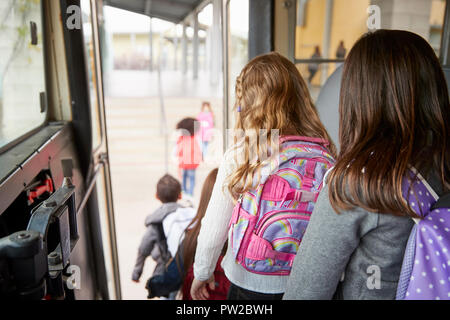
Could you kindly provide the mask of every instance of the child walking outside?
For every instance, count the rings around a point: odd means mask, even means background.
[[[194,193],[196,176],[196,171],[202,160],[202,152],[197,140],[196,135],[200,124],[194,118],[186,118],[178,123],[176,129],[180,131],[180,137],[178,138],[176,151],[178,160],[178,166],[181,172],[182,182],[182,189],[185,194],[192,197]]]
[[[214,122],[214,115],[211,106],[210,102],[203,102],[201,112],[198,114],[197,119],[200,124],[200,133],[199,135],[201,140],[202,146],[202,151],[204,160],[207,154],[208,148],[213,136]]]
[[[168,267],[164,274],[155,276],[150,279],[147,285],[150,294],[150,298],[157,296],[164,296],[181,288],[183,300],[192,300],[190,293],[193,278],[193,262],[197,245],[197,240],[201,225],[201,222],[206,212],[216,180],[218,169],[214,169],[207,177],[203,185],[202,191],[197,214],[185,231],[185,236],[183,241],[178,248],[177,254]],[[223,249],[218,262],[214,271],[215,282],[215,286],[214,290],[208,289],[209,297],[210,300],[225,300],[230,284],[224,273],[223,269],[221,268],[220,263],[225,253],[226,245]]]
[[[170,239],[177,236],[175,232],[169,232],[175,228],[172,225],[171,230],[164,230],[168,228],[164,224],[165,220],[172,215],[178,215],[182,212],[186,219],[191,220],[195,214],[194,208],[185,208],[178,203],[181,198],[181,185],[175,178],[167,174],[158,181],[156,197],[162,204],[157,210],[147,217],[145,221],[146,231],[139,246],[137,258],[132,275],[132,280],[138,283],[142,274],[146,258],[150,255],[156,263],[153,275],[161,274],[165,272],[165,265],[169,262],[172,257],[168,247],[168,240],[171,242],[178,242],[178,239]],[[182,223],[186,223],[184,220]]]
[[[294,64],[276,52],[256,57],[243,69],[236,82],[236,130],[244,136],[235,138],[235,144],[226,151],[220,167],[210,202],[201,226],[194,264],[194,279],[191,290],[192,299],[208,299],[210,295],[206,287],[213,288],[215,283],[213,272],[228,237],[228,248],[221,264],[231,284],[227,298],[231,300],[252,300],[281,299],[285,289],[292,264],[322,184],[323,175],[334,163],[335,148],[326,130],[320,121],[318,114],[309,94],[307,86]]]

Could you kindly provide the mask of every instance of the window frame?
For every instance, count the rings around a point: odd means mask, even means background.
[[[450,64],[450,9],[450,1],[446,0],[444,19],[441,38],[440,56],[439,58],[442,66],[447,68]]]
[[[49,96],[50,89],[49,72],[49,68],[47,41],[47,21],[46,14],[47,7],[46,0],[40,0],[41,13],[41,17],[42,25],[41,24],[42,32],[43,56],[44,72],[43,77],[44,75],[45,89],[45,104],[46,108],[44,121],[36,127],[24,133],[11,141],[0,147],[0,154],[4,154],[15,146],[32,136],[41,130],[48,125],[49,121],[49,105],[50,101]]]
[[[99,36],[99,25],[97,13],[98,9],[98,4],[96,1],[88,0],[90,8],[90,21],[93,49],[94,69],[90,71],[95,74],[95,86],[96,106],[92,106],[91,91],[88,89],[91,118],[91,136],[92,150],[93,154],[98,154],[100,150],[104,147],[106,138],[105,135],[106,130],[104,127],[105,125],[103,119],[104,102],[103,81],[103,75],[101,55],[101,46]],[[84,22],[82,19],[83,29],[82,27],[83,41],[83,50],[88,59],[90,49],[85,47]],[[94,134],[95,136],[94,130],[99,129],[99,142],[95,141]],[[86,74],[89,75],[89,59],[85,60]],[[92,117],[93,108],[95,108],[98,115],[98,119]],[[87,79],[87,84],[90,85],[90,78]],[[80,8],[81,6],[81,0],[80,2]]]
[[[296,13],[297,15],[297,5],[298,1],[296,0],[295,5],[289,7],[289,19],[288,23],[289,35],[289,42],[295,44],[289,46],[289,56],[294,64],[302,64],[315,63],[319,64],[328,63],[341,63],[345,62],[345,59],[329,59],[325,58],[313,59],[297,59],[295,55],[296,41],[296,32],[295,32],[297,24]],[[441,43],[439,58],[442,66],[446,66],[450,65],[450,0],[445,0],[445,11],[443,24],[442,28]]]

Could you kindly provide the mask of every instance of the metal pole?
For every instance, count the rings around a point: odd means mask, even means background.
[[[162,52],[163,40],[163,36],[161,33],[160,40],[160,49],[159,56],[158,71],[157,69],[158,75],[158,90],[160,102],[161,120],[161,126],[160,131],[164,138],[165,152],[165,172],[168,173],[169,169],[169,143],[168,128],[164,98],[163,87],[161,69]]]
[[[332,0],[327,0],[326,3],[325,21],[324,32],[323,43],[322,54],[322,58],[329,58],[330,45],[331,35],[332,21],[333,7],[334,1]],[[322,67],[322,75],[321,80],[322,86],[328,78],[328,64],[323,64]]]
[[[182,40],[182,71],[184,75],[187,74],[187,64],[188,46],[188,42],[187,35],[186,30],[187,32],[187,27],[186,23],[183,23]]]
[[[222,5],[222,0],[213,0],[213,20],[211,42],[212,48],[210,57],[211,61],[211,73],[210,77],[211,81],[211,84],[216,85],[219,83],[222,70],[222,37],[221,26],[222,28],[221,22],[223,14],[222,13],[223,10]]]
[[[174,45],[174,70],[177,71],[178,67],[178,45],[179,41],[177,31],[176,25],[175,27]]]
[[[441,47],[440,54],[440,58],[442,66],[446,67],[450,65],[450,5],[449,0],[447,0],[445,10],[444,23],[442,31]]]
[[[194,32],[193,39],[193,80],[198,79],[199,63],[199,37],[198,32],[199,34],[199,29],[198,12],[194,12],[193,15]]]
[[[284,5],[285,5],[286,9],[288,12],[288,40],[289,38],[288,47],[288,59],[293,62],[295,59],[295,47],[296,33],[297,7],[297,3],[293,1],[286,1]]]
[[[150,71],[153,71],[153,61],[154,57],[153,52],[153,28],[152,26],[153,22],[151,17],[150,19]]]
[[[152,19],[151,14],[152,0],[147,0],[146,4],[145,13],[150,17],[149,34],[149,58],[150,60],[149,65],[150,63],[149,70],[152,71],[153,71],[153,34]]]
[[[230,123],[229,118],[229,92],[230,88],[229,83],[229,70],[230,66],[228,50],[229,46],[229,0],[223,0],[221,5],[223,5],[221,14],[222,16],[222,29],[223,45],[222,49],[223,65],[223,103],[224,103],[223,110],[223,151],[226,152],[228,145],[228,131]]]

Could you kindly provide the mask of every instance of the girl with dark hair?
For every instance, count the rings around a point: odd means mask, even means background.
[[[432,48],[423,38],[410,32],[381,30],[365,35],[356,43],[345,62],[340,97],[340,139],[341,149],[335,167],[329,171],[295,261],[284,299],[395,299],[406,244],[414,223],[411,218],[420,218],[403,197],[402,182],[412,172],[418,172],[423,176],[439,196],[448,191],[450,186],[450,106],[446,82],[438,60]],[[416,173],[409,186],[413,186],[419,175]]]
[[[214,169],[208,176],[205,181],[203,187],[197,215],[193,220],[187,229],[182,248],[183,267],[183,282],[182,291],[184,300],[192,300],[190,293],[192,283],[194,279],[193,268],[194,259],[197,246],[197,240],[201,227],[201,222],[207,210],[217,176],[218,172],[218,169]],[[216,268],[214,272],[216,283],[214,288],[208,288],[210,300],[226,300],[227,295],[230,284],[224,273],[224,272],[220,265],[227,248],[226,243],[220,257],[216,265]]]

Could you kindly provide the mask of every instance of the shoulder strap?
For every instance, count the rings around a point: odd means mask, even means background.
[[[333,167],[331,168],[327,171],[326,172],[324,175],[323,180],[323,186],[327,185],[328,184],[327,181],[328,176],[331,172],[333,169]]]
[[[160,241],[166,241],[166,237],[164,232],[162,220],[161,222],[153,223],[153,225],[157,231],[158,232]]]
[[[426,183],[427,188],[432,190],[433,192],[436,191],[435,194],[439,197],[435,204],[432,206],[431,210],[442,208],[450,208],[450,192],[444,193],[442,195],[442,184],[440,180],[438,179],[436,175],[429,175],[431,177],[427,178],[428,186]],[[420,179],[423,180],[423,178]],[[441,194],[440,196],[438,195]]]
[[[160,237],[162,241],[167,241],[167,238],[165,234],[164,229],[163,223],[166,218],[170,215],[171,215],[177,211],[177,210],[181,208],[179,207],[175,210],[167,213],[160,222],[154,224],[160,234]],[[169,235],[171,230],[171,229],[169,229],[168,232]]]
[[[436,203],[439,201],[439,196],[427,181],[415,168],[411,168],[411,169],[417,176],[417,177],[420,181],[426,188],[437,202]],[[412,218],[415,223],[418,224],[421,220],[422,219]],[[434,208],[432,207],[430,210],[431,210]]]
[[[433,205],[432,210],[443,208],[449,208],[450,210],[450,192],[446,193],[438,199],[438,201]]]
[[[151,224],[154,226],[158,233],[159,241],[157,241],[156,245],[158,246],[162,259],[167,262],[171,257],[170,253],[168,249],[167,238],[164,231],[163,222],[164,219],[173,212],[171,212],[166,215],[163,220]]]
[[[327,147],[329,146],[329,142],[323,139],[319,138],[308,137],[300,136],[283,136],[281,137],[280,138],[280,143],[283,143],[289,141],[301,141],[315,143],[323,145]]]
[[[164,232],[163,224],[161,221],[160,223],[155,223],[154,225],[155,227],[158,231],[159,237],[159,241],[157,241],[156,246],[158,246],[159,250],[162,260],[166,263],[170,260],[171,256],[171,255],[168,248],[167,239]]]

